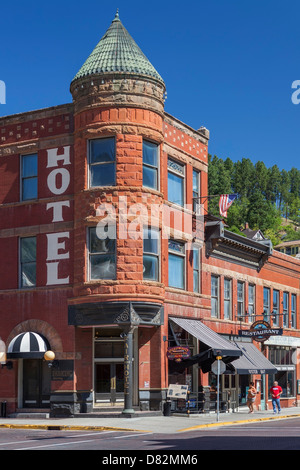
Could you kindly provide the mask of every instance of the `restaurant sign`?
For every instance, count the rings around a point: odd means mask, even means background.
[[[253,339],[255,341],[259,342],[263,342],[267,340],[271,336],[279,336],[283,334],[283,329],[279,328],[272,328],[270,324],[268,322],[264,321],[256,321],[251,325],[249,330],[239,330],[239,336],[246,337]]]
[[[167,349],[167,357],[169,360],[173,360],[176,362],[180,362],[183,360],[181,359],[186,359],[190,357],[191,356],[191,352],[189,348],[187,347],[175,346],[177,347],[171,347]]]

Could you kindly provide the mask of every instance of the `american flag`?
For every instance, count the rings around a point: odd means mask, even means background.
[[[237,196],[236,194],[222,194],[219,201],[219,207],[220,215],[224,217],[227,217],[227,211]]]

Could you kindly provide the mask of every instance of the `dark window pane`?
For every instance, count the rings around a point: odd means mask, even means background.
[[[144,252],[147,253],[151,253],[158,254],[158,239],[151,238],[145,239],[144,237]]]
[[[94,163],[111,162],[115,161],[115,142],[114,138],[108,138],[104,139],[98,139],[90,141],[90,163],[92,164]]]
[[[116,274],[115,255],[91,255],[90,258],[91,275],[91,279],[114,279]]]
[[[168,175],[168,199],[169,201],[177,204],[183,206],[184,202],[183,189],[184,191],[184,182],[183,178],[173,173],[169,172]]]
[[[184,287],[184,258],[179,256],[174,255],[169,253],[169,286],[183,289]]]
[[[33,263],[27,263],[22,265],[21,280],[21,287],[34,287],[36,284],[36,264],[35,262]]]
[[[143,277],[144,279],[153,280],[158,280],[158,258],[154,256],[148,255],[144,255],[143,258]]]
[[[23,179],[22,190],[22,200],[27,200],[36,199],[37,197],[37,177],[32,177],[34,178]]]
[[[107,163],[109,164],[103,163],[105,164],[93,165],[91,167],[91,186],[107,186],[114,185],[115,183],[115,164],[113,163]]]
[[[22,238],[20,242],[21,248],[21,261],[22,263],[31,262],[35,262],[36,260],[36,238],[34,237],[29,237],[27,238]]]
[[[143,186],[149,187],[155,189],[157,189],[157,169],[155,168],[150,167],[146,166],[143,166]]]
[[[156,167],[157,167],[158,163],[158,145],[147,141],[143,141],[143,163],[149,165]]]
[[[103,240],[98,238],[96,230],[96,226],[95,228],[93,227],[94,228],[90,228],[90,252],[93,253],[114,253],[115,249],[115,241],[116,240],[107,238]]]
[[[22,157],[22,177],[25,178],[35,176],[37,176],[37,155],[35,154],[33,155],[27,155]]]

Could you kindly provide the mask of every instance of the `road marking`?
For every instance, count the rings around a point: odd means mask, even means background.
[[[40,448],[53,447],[59,446],[76,445],[80,443],[92,442],[96,440],[97,439],[92,439],[94,440],[87,440],[72,442],[68,442],[53,444],[43,445],[39,446],[20,448],[14,450],[28,450]]]
[[[140,434],[135,434],[123,436],[118,436],[114,437],[114,439],[118,439],[129,438],[138,436],[147,435],[154,434],[152,433],[138,433]]]

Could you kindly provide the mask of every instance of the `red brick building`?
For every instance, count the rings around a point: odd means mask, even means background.
[[[275,252],[266,242],[239,240],[225,230],[227,240],[220,220],[207,219],[205,231],[198,219],[195,202],[207,194],[207,164],[209,132],[203,127],[196,131],[164,111],[165,83],[125,29],[117,14],[109,28],[70,84],[73,103],[0,118],[0,251],[4,261],[0,268],[0,333],[4,354],[0,371],[0,401],[6,401],[8,413],[24,409],[50,409],[53,416],[70,415],[107,406],[121,406],[124,414],[131,414],[136,409],[162,409],[168,385],[176,382],[188,384],[194,393],[212,380],[209,370],[220,348],[229,371],[230,384],[222,383],[224,391],[247,387],[245,380],[240,383],[231,363],[243,354],[235,341],[239,329],[247,329],[249,317],[242,318],[249,303],[249,285],[255,285],[255,306],[251,305],[253,316],[264,308],[264,288],[269,289],[269,307],[271,312],[274,293],[278,291],[278,312],[283,313],[281,299],[288,303],[289,324],[284,322],[281,342],[264,346],[262,357],[274,354],[275,348],[291,347],[296,353],[299,340],[299,261]],[[187,362],[177,363],[167,358],[168,346],[189,345],[191,356]],[[224,281],[231,279],[229,306],[224,314]],[[297,365],[291,362],[285,372],[293,372],[293,401],[296,397]],[[55,359],[49,362],[43,358],[46,351],[54,351]],[[243,283],[243,304],[238,296],[238,282]],[[249,381],[249,371],[245,366],[242,372]],[[278,316],[279,322],[286,321],[286,315]],[[237,377],[234,388],[232,377]]]

